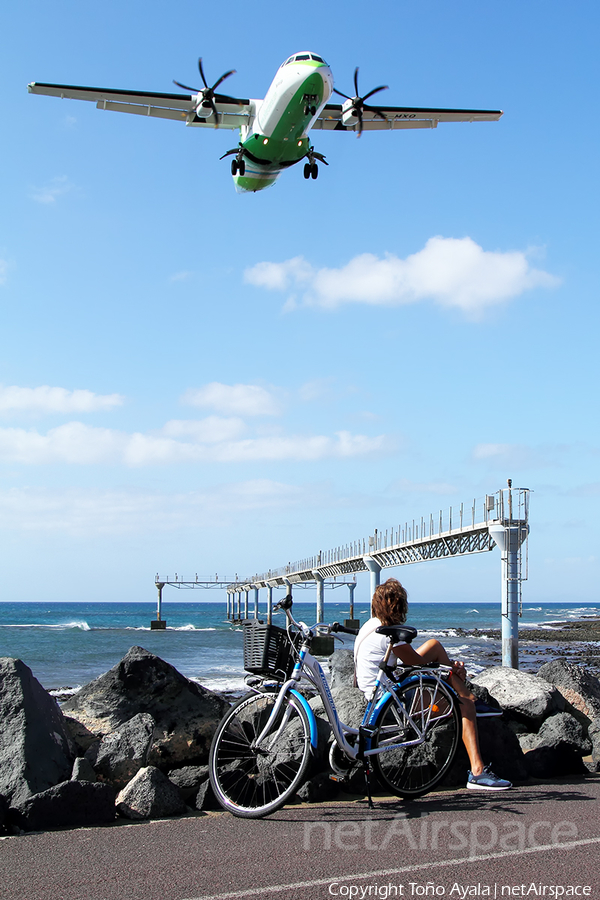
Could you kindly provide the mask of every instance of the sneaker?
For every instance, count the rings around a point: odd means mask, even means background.
[[[485,703],[484,701],[476,699],[475,702],[476,717],[497,717],[503,715],[503,710],[497,707],[493,707]]]
[[[490,766],[485,766],[483,772],[478,776],[474,776],[469,770],[466,788],[474,790],[499,791],[511,789],[512,785],[510,781],[500,778],[493,773]]]

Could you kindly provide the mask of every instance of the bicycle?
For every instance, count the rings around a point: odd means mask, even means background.
[[[442,679],[449,670],[446,666],[427,664],[421,667],[404,666],[396,679],[389,664],[393,644],[401,641],[412,642],[418,631],[407,625],[382,626],[376,630],[390,639],[375,685],[359,728],[341,722],[322,666],[309,652],[315,635],[358,632],[340,625],[319,623],[310,627],[292,617],[292,599],[289,595],[274,608],[283,610],[287,616],[287,643],[272,640],[273,633],[286,634],[281,628],[270,632],[271,644],[265,648],[265,660],[252,668],[262,676],[251,687],[252,693],[235,703],[219,723],[209,753],[209,777],[215,795],[222,807],[239,817],[259,818],[278,810],[301,787],[318,746],[317,724],[314,712],[298,686],[301,678],[308,682],[321,698],[335,738],[328,757],[335,780],[346,780],[359,762],[364,766],[369,802],[371,806],[370,774],[371,766],[382,786],[406,799],[423,795],[441,781],[452,763],[462,734],[462,721],[458,709],[458,698],[451,686]],[[292,627],[298,631],[294,642]]]

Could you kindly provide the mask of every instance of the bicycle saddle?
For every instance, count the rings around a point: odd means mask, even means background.
[[[410,644],[417,635],[418,633],[414,627],[405,625],[393,625],[391,626],[380,626],[376,629],[376,633],[382,634],[391,638],[393,644],[404,642]]]

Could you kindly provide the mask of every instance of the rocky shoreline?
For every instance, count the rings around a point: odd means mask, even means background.
[[[0,659],[0,833],[13,834],[50,829],[109,824],[119,818],[136,820],[188,815],[219,807],[213,795],[208,776],[208,750],[218,723],[231,701],[187,679],[172,666],[141,647],[132,647],[117,665],[58,705],[23,662],[8,658]],[[494,661],[470,682],[474,694],[503,710],[503,717],[478,720],[482,754],[497,774],[517,783],[600,771],[600,680],[564,653],[566,647],[582,653],[598,651],[592,642],[600,636],[600,618],[590,622],[565,623],[562,631],[535,630],[532,643],[558,635],[558,641],[543,641],[551,662],[537,657],[536,674],[502,667]],[[332,734],[319,697],[309,700],[315,714],[320,738],[318,752],[296,799],[310,802],[334,799],[341,786],[329,778],[328,755]],[[331,690],[342,721],[358,726],[366,703],[361,692],[352,686],[353,655],[351,650],[338,650],[331,658]],[[462,745],[443,783],[444,788],[464,787],[469,763]],[[363,771],[357,766],[342,790],[364,794]],[[499,639],[498,631],[482,633]]]
[[[562,657],[580,665],[585,665],[595,676],[600,676],[600,617],[589,616],[575,621],[555,622],[553,628],[522,628],[519,632],[519,653],[520,669],[526,672],[535,673],[546,659]],[[501,631],[497,629],[468,629],[456,628],[454,631],[457,637],[480,638],[497,641],[499,646],[480,649],[479,654],[488,665],[501,665]]]

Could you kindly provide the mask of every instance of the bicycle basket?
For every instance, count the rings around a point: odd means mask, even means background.
[[[244,669],[253,674],[275,677],[279,680],[285,680],[289,677],[294,666],[295,660],[287,631],[277,626],[252,621],[243,624]]]

